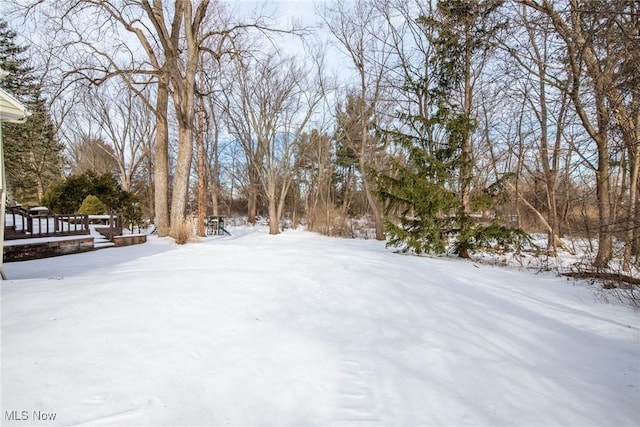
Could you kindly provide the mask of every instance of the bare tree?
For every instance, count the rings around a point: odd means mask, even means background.
[[[207,180],[206,160],[207,154],[205,150],[205,123],[206,117],[205,113],[204,100],[202,96],[198,96],[198,107],[196,115],[196,129],[197,131],[195,136],[196,140],[197,160],[197,174],[198,178],[197,187],[197,216],[196,235],[202,237],[206,236],[205,229],[205,222],[207,210]]]
[[[264,156],[264,148],[258,141],[254,133],[255,132],[249,121],[243,118],[248,114],[248,110],[251,106],[245,103],[250,96],[248,85],[244,83],[249,77],[249,71],[242,56],[238,56],[232,63],[227,73],[223,74],[222,96],[224,100],[222,104],[225,125],[244,153],[244,162],[235,162],[230,172],[232,177],[239,178],[239,182],[244,182],[247,204],[247,221],[251,224],[255,224],[258,212],[258,195],[260,187],[260,171]],[[242,176],[238,176],[237,167],[242,164],[246,165],[246,169]],[[248,48],[238,49],[246,53]]]
[[[88,81],[93,84],[99,84],[116,76],[121,76],[130,84],[130,89],[136,91],[136,79],[143,79],[142,85],[154,84],[156,90],[152,107],[156,117],[155,170],[155,210],[158,233],[161,237],[169,233],[171,223],[179,224],[184,219],[193,146],[194,84],[200,49],[203,41],[212,36],[214,32],[202,32],[202,25],[210,11],[209,0],[179,0],[169,3],[158,0],[130,0],[122,4],[114,1],[81,0],[71,3],[59,1],[52,3],[50,8],[42,9],[51,18],[47,22],[52,24],[59,43],[64,43],[69,61],[63,74],[66,88],[76,82]],[[169,212],[169,143],[168,108],[171,95],[178,124],[178,146],[171,200],[171,219]],[[144,60],[139,60],[141,50],[145,56]]]
[[[249,162],[250,173],[259,179],[268,202],[270,234],[279,234],[279,222],[282,217],[285,200],[293,178],[292,168],[294,161],[295,146],[300,143],[304,131],[315,108],[322,96],[322,83],[312,80],[315,74],[313,70],[302,68],[298,58],[279,58],[277,54],[272,54],[260,59],[240,59],[237,64],[238,81],[236,87],[229,87],[231,92],[227,94],[230,131],[243,146]]]
[[[334,37],[351,61],[357,75],[357,93],[360,100],[360,140],[354,150],[358,156],[361,177],[367,201],[373,217],[376,231],[376,239],[381,240],[385,239],[382,211],[380,204],[375,194],[374,184],[369,175],[368,168],[376,168],[376,141],[372,133],[372,122],[369,118],[375,114],[383,89],[383,78],[387,70],[386,65],[390,55],[389,44],[389,35],[386,24],[370,0],[357,0],[350,8],[345,0],[336,0],[333,5],[322,12],[323,19]]]
[[[122,4],[112,1],[81,0],[73,3],[61,1],[42,4],[29,8],[30,12],[41,12],[37,19],[47,26],[48,33],[56,35],[52,41],[61,47],[57,57],[65,58],[59,66],[61,84],[58,91],[61,97],[76,85],[92,84],[99,85],[114,77],[121,77],[134,92],[141,93],[138,83],[144,88],[150,84],[155,86],[155,96],[145,99],[155,116],[154,173],[156,226],[160,236],[169,235],[169,170],[168,151],[169,147],[168,104],[172,70],[178,70],[179,48],[183,15],[183,2],[177,0],[174,6],[164,5],[162,1],[132,0]],[[139,60],[141,50],[147,58]]]
[[[549,22],[536,16],[531,16],[531,11],[524,7],[516,5],[511,11],[511,19],[521,24],[510,26],[512,32],[505,47],[515,64],[510,61],[505,66],[505,70],[510,70],[511,84],[507,91],[516,94],[510,98],[523,100],[518,119],[520,139],[530,139],[534,155],[531,161],[519,163],[528,172],[526,175],[518,174],[519,179],[530,177],[535,181],[528,187],[535,188],[537,181],[542,182],[544,190],[539,201],[547,215],[536,209],[537,201],[523,200],[528,207],[533,210],[548,230],[547,252],[555,257],[557,245],[567,247],[560,239],[563,233],[560,201],[561,197],[567,198],[567,194],[558,194],[560,179],[569,166],[565,154],[571,150],[565,142],[568,130],[567,117],[570,112],[570,101],[569,94],[570,82],[564,64],[558,60],[564,51]],[[520,192],[518,197],[525,197]]]
[[[620,70],[637,70],[637,64],[632,66],[628,57],[638,57],[637,41],[633,41],[638,33],[638,12],[636,2],[614,2],[606,3],[575,0],[568,0],[563,6],[549,0],[517,0],[522,4],[546,16],[566,46],[566,58],[571,75],[572,86],[570,92],[573,105],[585,129],[596,144],[598,156],[596,178],[599,217],[598,250],[593,266],[606,268],[613,255],[614,213],[612,208],[610,171],[611,142],[610,133],[615,125],[628,145],[635,147],[640,139],[638,108],[637,83],[629,87],[629,92],[624,91],[625,82],[637,81],[637,72],[619,73]],[[638,174],[636,165],[632,184],[633,190],[629,202],[629,220],[634,221],[636,207]],[[627,53],[626,47],[631,47],[632,56]]]
[[[72,173],[79,174],[90,171],[97,173],[99,175],[112,174],[116,171],[118,167],[115,153],[112,147],[101,139],[84,134],[78,134],[77,139],[67,142],[67,151],[69,158],[69,164]]]
[[[310,133],[305,133],[302,137],[298,155],[296,168],[298,184],[301,188],[301,194],[304,199],[304,210],[306,214],[308,229],[330,235],[334,235],[333,223],[334,219],[333,212],[334,202],[332,181],[335,169],[332,159],[331,139],[326,133],[314,128]]]
[[[196,131],[198,190],[198,218],[197,235],[205,235],[204,226],[205,218],[208,211],[209,197],[211,202],[213,215],[219,215],[218,199],[220,186],[219,181],[219,166],[218,149],[220,128],[219,124],[221,111],[219,98],[221,94],[222,72],[227,60],[236,52],[234,41],[236,36],[230,32],[226,33],[222,32],[215,37],[209,38],[201,48],[201,57],[196,83],[197,102]],[[217,14],[219,20],[226,23],[220,27],[228,26],[228,17],[218,9]]]
[[[111,147],[110,153],[116,162],[121,185],[124,190],[129,191],[135,178],[143,164],[145,152],[148,142],[153,136],[152,115],[141,100],[121,82],[114,81],[115,85],[106,83],[98,87],[90,88],[82,108],[86,111],[87,119],[99,126],[101,138]]]

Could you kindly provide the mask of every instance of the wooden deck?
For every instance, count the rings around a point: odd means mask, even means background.
[[[47,237],[58,237],[90,235],[88,215],[68,214],[64,215],[50,214],[39,214],[35,215],[21,207],[8,207],[5,217],[5,240],[23,239]]]
[[[146,243],[147,234],[123,235],[122,216],[116,215],[93,216],[87,215],[63,215],[47,214],[46,210],[34,211],[30,212],[19,207],[8,207],[5,217],[5,239],[3,253],[5,262],[29,260],[90,251],[96,249],[125,246]]]

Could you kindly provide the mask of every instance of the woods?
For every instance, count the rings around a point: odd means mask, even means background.
[[[11,202],[41,204],[49,188],[71,174],[112,172],[124,190],[137,194],[145,217],[153,220],[160,236],[167,236],[189,218],[217,214],[245,217],[250,224],[264,218],[275,235],[287,224],[305,223],[309,229],[331,235],[354,236],[363,217],[376,239],[389,240],[412,251],[454,251],[463,258],[480,247],[496,247],[535,231],[548,234],[547,255],[572,248],[561,239],[570,235],[593,238],[594,267],[607,268],[616,257],[625,272],[638,265],[640,247],[640,211],[638,207],[640,150],[640,12],[635,1],[604,2],[589,0],[444,0],[428,2],[409,0],[335,0],[319,3],[310,22],[281,19],[278,10],[245,2],[133,0],[35,2],[11,0],[1,6],[4,18],[0,31],[0,67],[14,74],[0,83],[40,113],[40,125],[29,126],[29,145],[18,143],[20,130],[5,129],[7,170],[13,190]],[[23,92],[13,79],[24,79]]]

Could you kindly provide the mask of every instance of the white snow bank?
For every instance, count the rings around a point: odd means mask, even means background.
[[[232,228],[232,237],[210,237],[181,247],[166,239],[151,238],[148,244],[4,265],[10,281],[2,282],[2,425],[279,425],[347,425],[414,426],[419,425],[626,426],[640,425],[640,314],[626,307],[596,303],[590,289],[553,276],[499,269],[455,260],[393,255],[381,242],[325,238],[311,233],[291,231],[270,237],[264,228]],[[40,413],[55,414],[55,421],[33,420]],[[29,422],[13,420],[26,413]]]

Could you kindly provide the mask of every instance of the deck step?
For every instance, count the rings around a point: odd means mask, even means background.
[[[105,242],[95,242],[94,244],[94,248],[97,249],[102,249],[112,247],[116,246],[115,245],[113,242],[107,241],[103,241]]]

